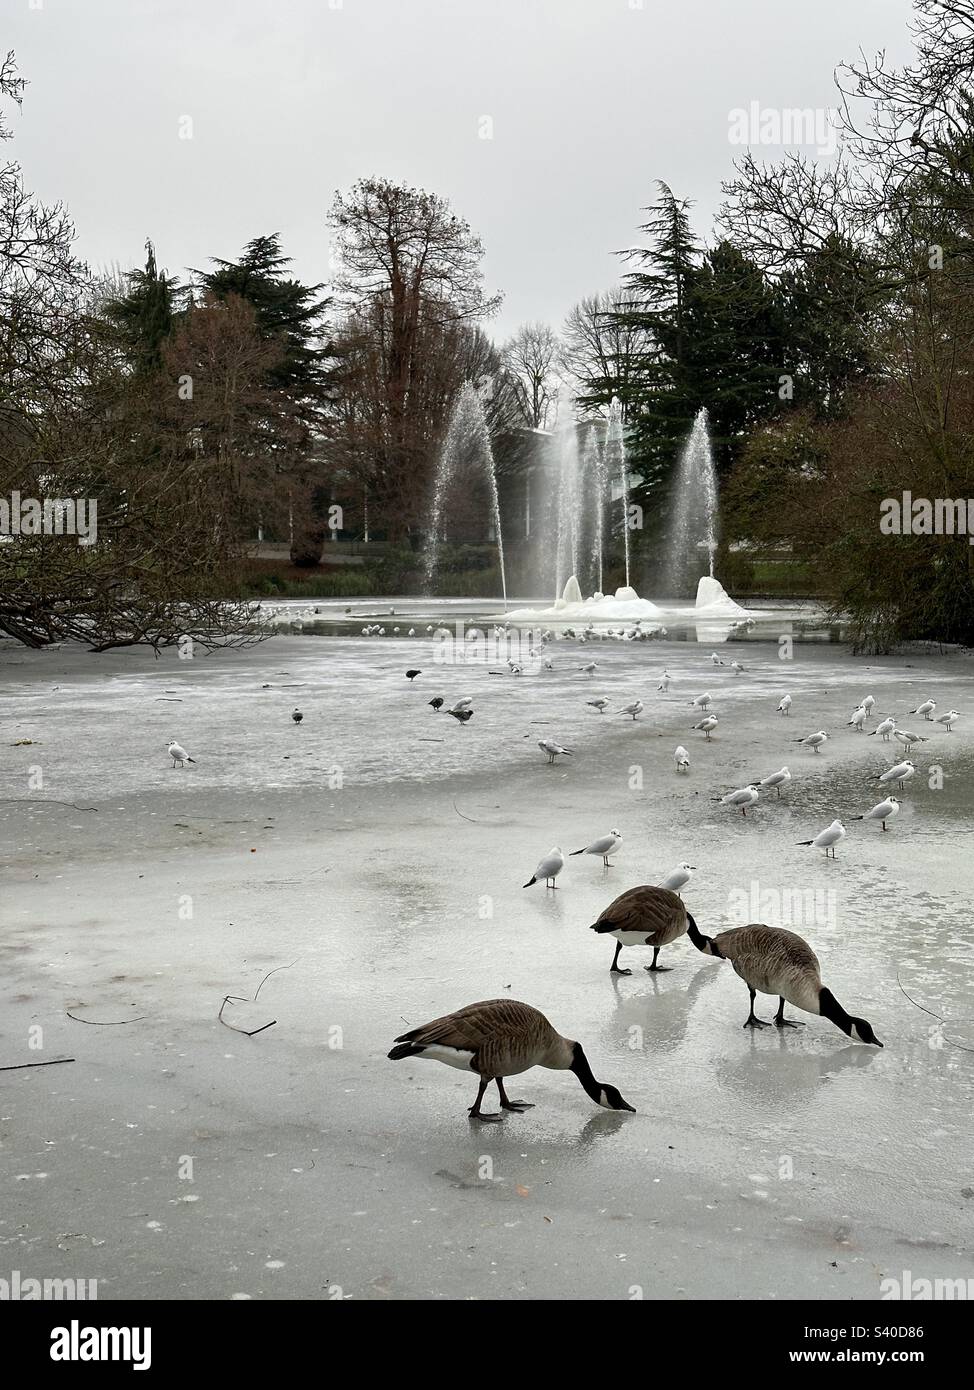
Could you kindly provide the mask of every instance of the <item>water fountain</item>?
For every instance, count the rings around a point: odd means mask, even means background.
[[[494,455],[480,395],[472,382],[467,382],[460,392],[450,418],[445,438],[436,467],[430,525],[425,560],[425,590],[430,592],[438,561],[444,511],[451,488],[461,473],[485,476],[489,488],[494,533],[496,541],[503,599],[505,610],[507,605],[507,589],[503,541]]]
[[[666,592],[675,597],[686,596],[699,576],[701,551],[706,550],[709,579],[714,579],[714,565],[717,546],[717,483],[708,431],[707,409],[701,409],[696,415],[691,432],[678,460],[673,487],[666,562],[664,571]]]
[[[621,403],[614,395],[610,407],[604,449],[604,471],[607,478],[618,477],[621,491],[625,570],[625,586],[630,587],[629,487]]]

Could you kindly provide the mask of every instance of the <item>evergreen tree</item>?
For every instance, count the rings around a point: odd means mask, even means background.
[[[162,359],[162,348],[172,330],[174,316],[177,311],[180,293],[178,280],[158,271],[153,241],[146,240],[147,258],[145,268],[127,273],[128,293],[108,301],[104,307],[104,316],[118,331],[123,351],[130,366],[141,375],[157,369]]]

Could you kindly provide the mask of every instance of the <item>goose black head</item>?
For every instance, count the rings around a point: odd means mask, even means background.
[[[855,1037],[864,1043],[875,1045],[880,1048],[884,1046],[876,1036],[869,1022],[861,1018],[852,1017],[851,1022],[851,1036]]]
[[[635,1108],[626,1102],[617,1088],[609,1084],[603,1083],[600,1088],[601,1094],[598,1104],[604,1108],[616,1111],[625,1111],[636,1114]]]

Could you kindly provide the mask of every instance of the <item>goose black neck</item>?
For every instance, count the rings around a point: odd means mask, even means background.
[[[822,986],[819,997],[820,1014],[827,1018],[847,1035],[852,1037],[852,1030],[853,1020],[838,1002],[833,994],[826,988]]]
[[[701,952],[719,958],[723,958],[713,939],[700,933],[691,914],[686,912],[688,935],[693,945]]]
[[[597,1104],[601,1104],[601,1088],[592,1071],[580,1043],[576,1042],[573,1049],[573,1058],[570,1069],[574,1073],[589,1096]]]

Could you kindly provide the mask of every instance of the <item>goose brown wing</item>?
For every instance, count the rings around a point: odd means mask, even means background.
[[[532,1007],[514,1000],[502,999],[476,1002],[414,1029],[397,1038],[395,1042],[409,1042],[420,1045],[439,1044],[449,1047],[477,1052],[483,1047],[502,1039],[539,1039],[552,1028],[542,1014]]]
[[[626,891],[605,909],[597,921],[601,928],[640,933],[645,933],[652,945],[664,945],[683,933],[687,926],[685,907],[681,899],[669,890],[647,884]]]

